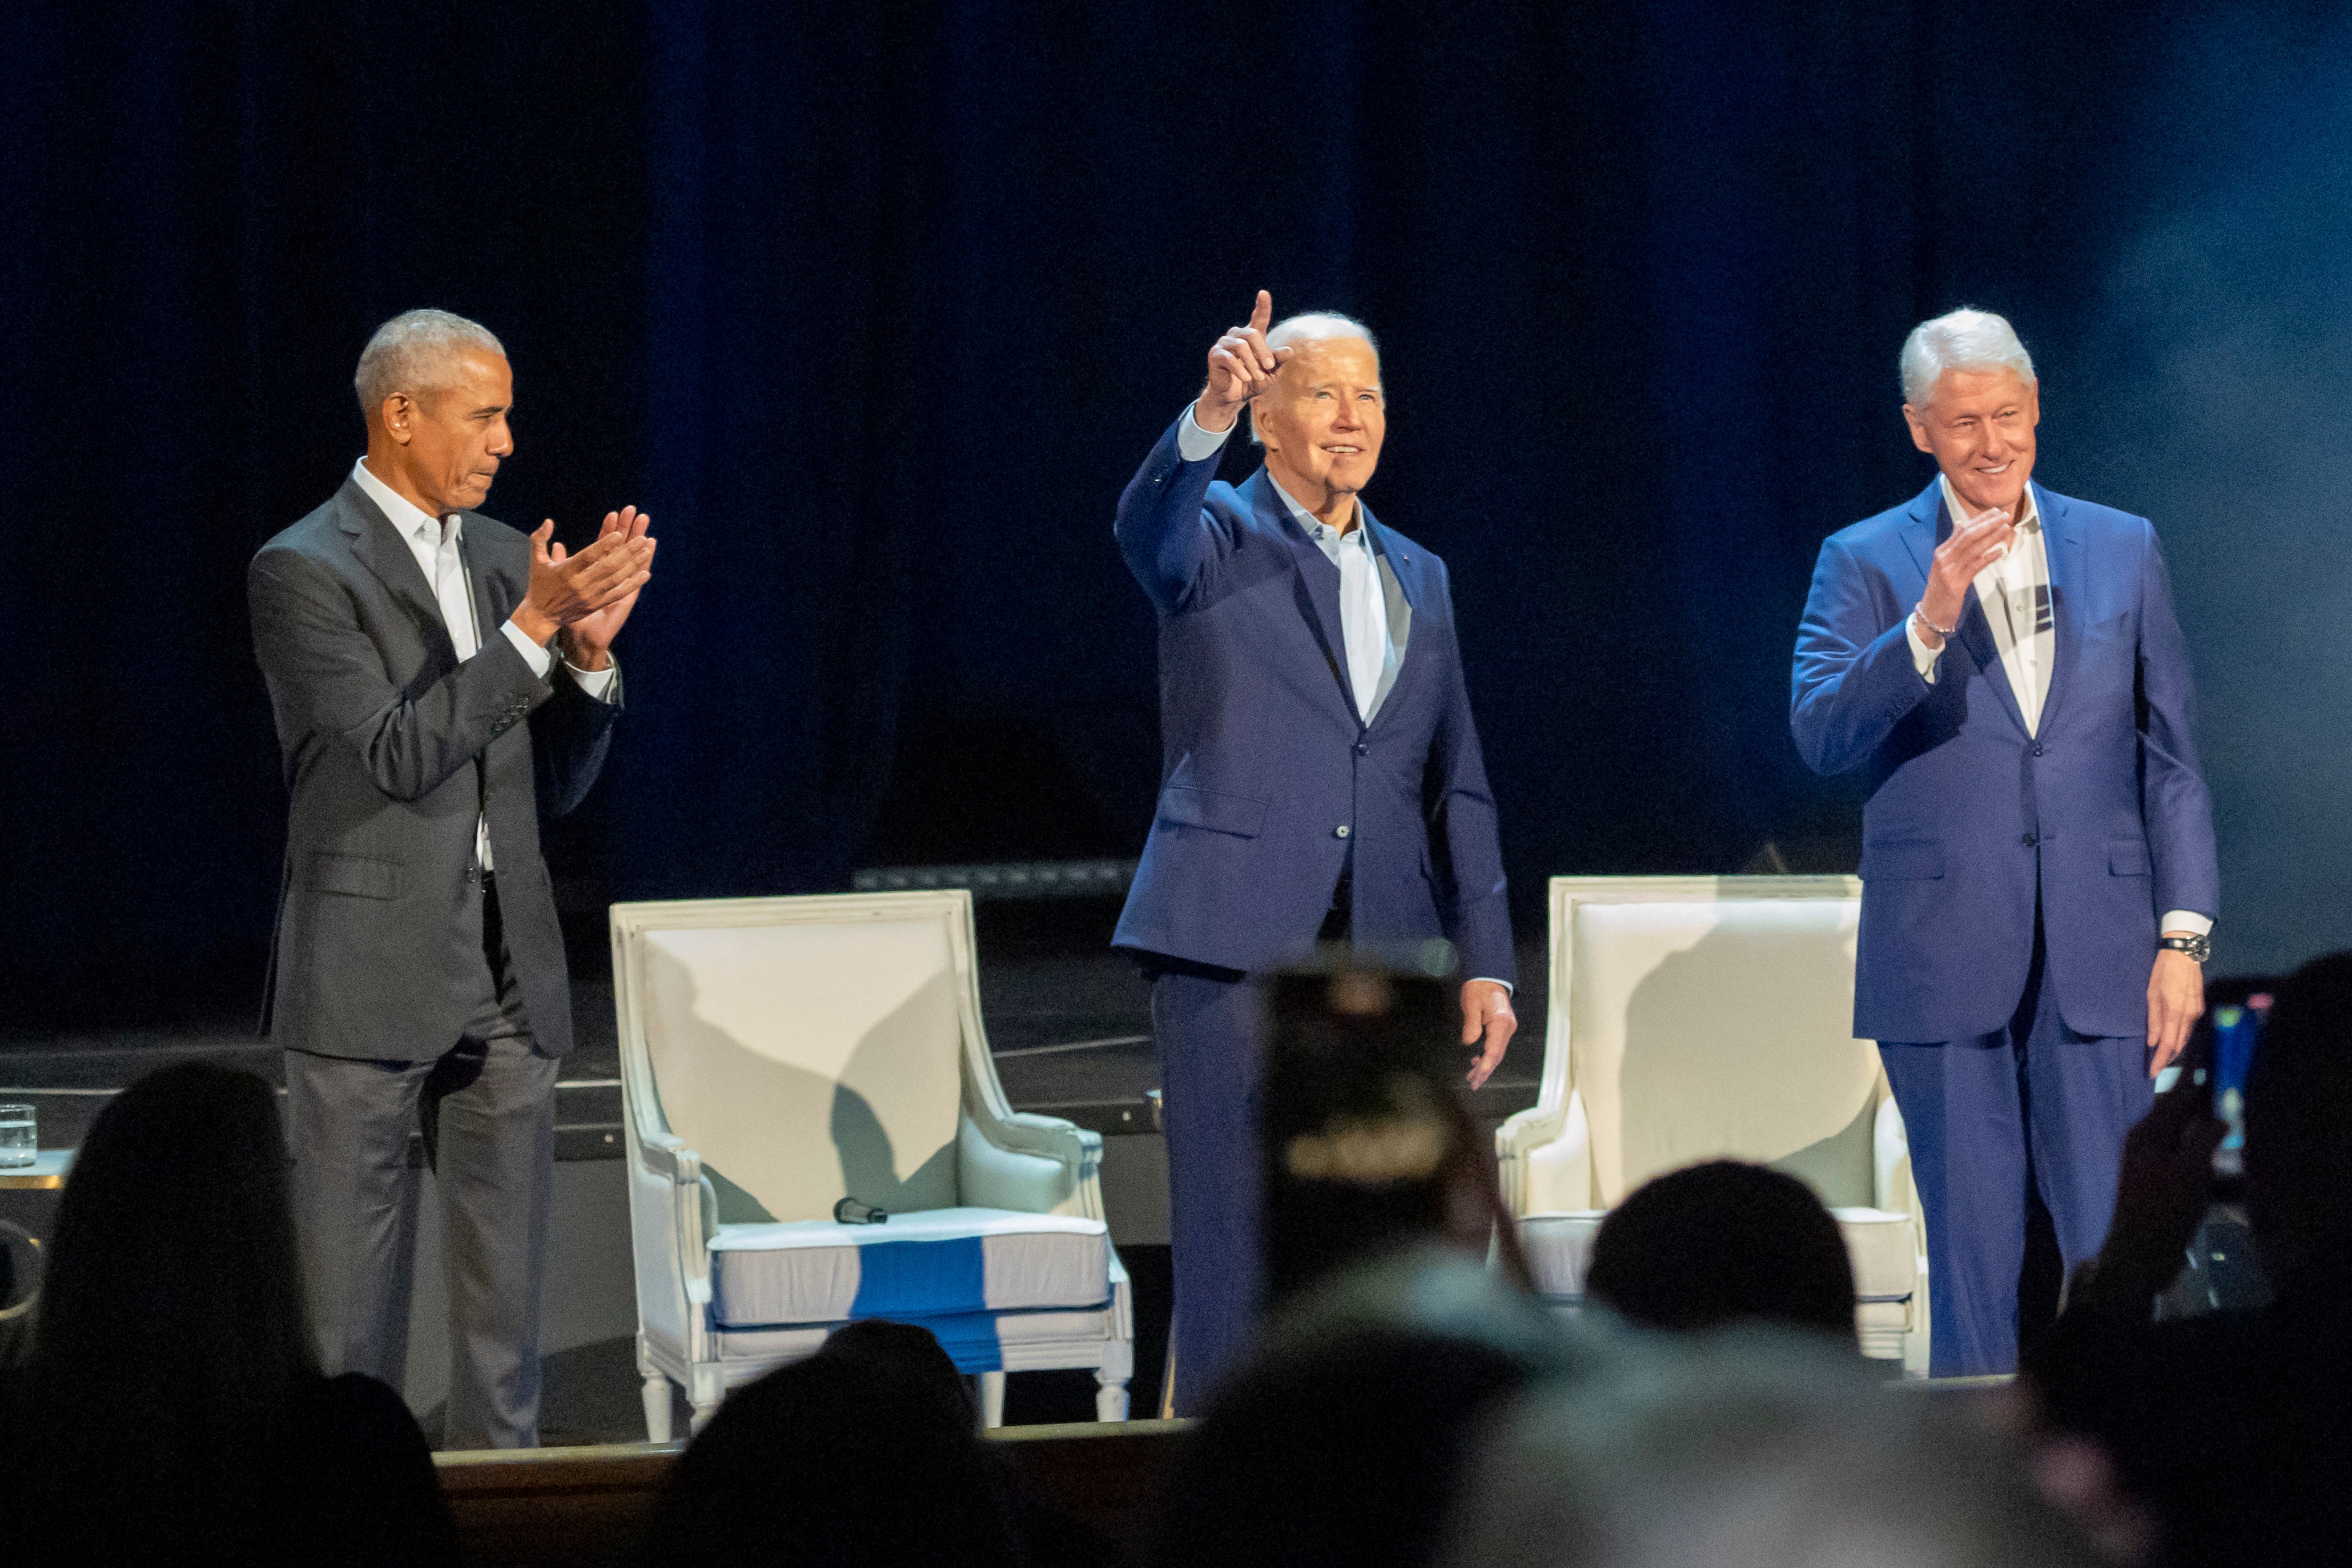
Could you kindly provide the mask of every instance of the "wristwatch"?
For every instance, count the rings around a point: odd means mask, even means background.
[[[2166,935],[2159,938],[2159,947],[2182,952],[2201,965],[2209,961],[2211,953],[2211,945],[2209,935]]]

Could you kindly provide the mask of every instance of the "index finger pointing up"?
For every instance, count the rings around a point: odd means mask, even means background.
[[[1271,299],[1269,290],[1261,289],[1257,292],[1249,324],[1252,329],[1263,333],[1271,321]]]

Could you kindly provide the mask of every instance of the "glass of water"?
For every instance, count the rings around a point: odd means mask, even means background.
[[[29,1166],[36,1162],[38,1148],[35,1108],[29,1104],[0,1104],[0,1168]]]

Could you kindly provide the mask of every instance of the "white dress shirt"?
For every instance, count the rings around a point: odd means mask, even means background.
[[[2046,535],[2030,484],[2023,492],[2022,510],[2010,551],[1978,574],[1972,584],[1990,627],[2001,665],[2029,735],[2036,735],[2054,666],[2054,619]],[[1906,618],[1906,635],[1918,672],[1932,685],[1942,649],[1927,647],[1915,618]],[[2191,911],[2171,910],[2163,915],[2158,930],[2204,935],[2213,928],[2210,920]],[[1938,475],[1942,500],[1957,530],[1970,515],[1948,479]]]
[[[364,458],[355,462],[352,478],[379,508],[409,547],[434,595],[460,662],[470,659],[480,651],[478,623],[462,553],[462,515],[437,519],[417,508],[367,469]],[[536,675],[544,679],[552,667],[553,656],[522,631],[510,616],[500,628]],[[565,660],[566,670],[587,695],[606,701],[617,666],[611,663],[602,671],[585,671]],[[487,874],[494,868],[486,817],[478,822],[477,852],[481,869]]]
[[[1393,572],[1372,550],[1367,530],[1360,524],[1342,533],[1319,521],[1269,475],[1268,482],[1290,513],[1341,573],[1340,605],[1343,637],[1351,689],[1360,721],[1369,728],[1392,687],[1404,656],[1397,626],[1392,625],[1386,580]],[[1212,433],[1199,426],[1190,405],[1180,420],[1178,435],[1179,456],[1187,461],[1200,461],[1218,454],[1234,429]],[[1395,601],[1402,611],[1405,604],[1400,588]]]

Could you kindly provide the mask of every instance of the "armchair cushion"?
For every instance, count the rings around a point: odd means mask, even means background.
[[[1068,1216],[960,1207],[894,1215],[883,1226],[841,1225],[828,1220],[721,1226],[711,1242],[712,1321],[721,1329],[832,1322],[868,1317],[931,1318],[963,1313],[1100,1306],[1109,1296],[1109,1245],[1104,1222]]]

